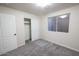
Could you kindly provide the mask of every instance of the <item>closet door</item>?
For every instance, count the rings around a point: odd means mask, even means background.
[[[29,40],[30,38],[30,29],[29,24],[25,24],[25,40]]]
[[[11,15],[4,14],[0,14],[0,54],[2,54],[9,51],[14,49],[17,48],[17,44],[16,35],[15,36],[16,32],[16,29],[15,16]]]

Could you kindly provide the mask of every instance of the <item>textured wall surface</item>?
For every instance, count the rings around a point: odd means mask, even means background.
[[[39,20],[38,16],[37,16],[24,12],[13,9],[1,6],[0,7],[0,13],[8,14],[13,15],[14,15],[16,20],[16,32],[17,36],[16,34],[17,38],[17,43],[18,47],[24,45],[25,44],[24,31],[24,18],[30,18],[31,19],[31,23],[32,29],[31,27],[32,35],[32,40],[40,39],[39,38]]]
[[[46,16],[42,17],[42,20],[40,21],[41,25],[39,26],[43,26],[41,28],[41,38],[47,40],[58,44],[72,49],[78,51],[79,51],[79,5],[77,6],[63,10],[58,11],[53,13],[51,13]],[[70,13],[69,27],[69,33],[57,32],[52,31],[48,31],[48,17],[55,16],[63,14],[65,14],[66,13]]]

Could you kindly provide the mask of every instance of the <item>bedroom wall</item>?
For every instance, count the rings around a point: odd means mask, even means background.
[[[79,51],[79,5],[64,10],[61,10],[56,12],[53,12],[45,16],[42,17],[42,20],[40,21],[41,25],[40,26],[41,27],[41,38],[52,42],[61,45],[61,46],[64,46],[71,49],[76,50],[76,51]],[[69,33],[64,33],[64,32],[54,32],[54,31],[48,31],[48,17],[51,17],[51,16],[57,16],[57,15],[65,14],[65,13],[70,13],[70,20],[69,20]],[[41,26],[42,26],[42,27]]]
[[[31,23],[32,29],[31,27],[32,35],[32,40],[36,40],[39,39],[39,17],[31,14],[29,13],[24,12],[13,9],[1,6],[0,7],[0,13],[6,13],[4,14],[14,15],[16,20],[16,32],[17,36],[16,34],[17,38],[17,46],[19,47],[25,44],[24,33],[24,18],[30,18],[31,19]]]

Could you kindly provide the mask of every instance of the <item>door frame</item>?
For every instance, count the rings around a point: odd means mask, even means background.
[[[24,21],[29,21],[30,23],[29,27],[30,25],[30,39],[28,40],[32,41],[32,36],[31,32],[32,34],[31,29],[31,19],[29,18],[24,18]],[[24,26],[25,26],[25,25],[24,24]]]

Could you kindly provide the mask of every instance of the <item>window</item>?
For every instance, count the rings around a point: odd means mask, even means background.
[[[66,13],[68,14],[65,14],[57,16],[52,17],[48,17],[48,31],[52,31],[65,32],[69,32],[69,19],[70,13]]]
[[[48,23],[48,30],[51,31],[56,31],[56,17],[49,17],[48,20],[49,18]]]

